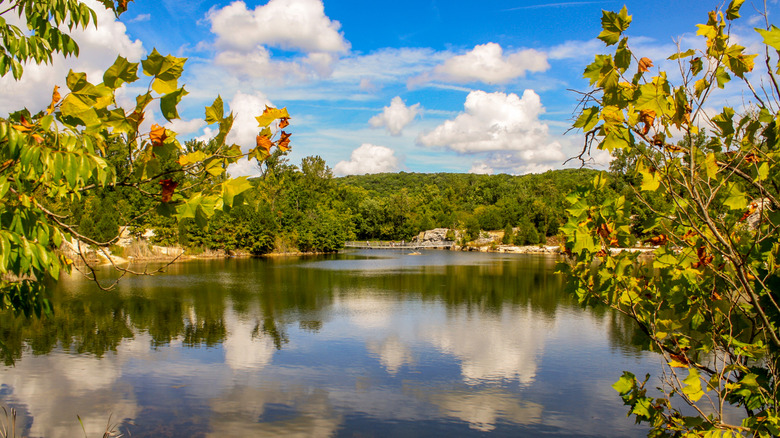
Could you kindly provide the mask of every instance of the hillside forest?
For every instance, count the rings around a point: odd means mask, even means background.
[[[258,177],[250,178],[251,189],[244,193],[245,203],[208,218],[187,219],[179,222],[155,208],[155,200],[136,191],[113,187],[94,192],[69,208],[81,233],[99,242],[107,242],[115,237],[119,224],[131,223],[130,232],[138,236],[150,228],[153,232],[152,243],[165,246],[182,246],[195,253],[204,250],[244,251],[257,255],[279,252],[329,252],[341,249],[346,240],[408,240],[422,231],[437,228],[460,229],[461,242],[478,239],[481,231],[505,229],[504,243],[521,245],[542,243],[559,232],[559,227],[566,223],[567,195],[578,186],[589,183],[597,172],[589,169],[571,169],[519,176],[438,173],[426,174],[401,172],[334,177],[331,169],[320,156],[308,156],[297,165],[290,162],[285,152],[277,151],[261,165]],[[208,150],[210,146],[193,140],[185,145],[188,150]],[[625,182],[620,177],[612,179],[612,192],[620,191]],[[615,163],[616,176],[625,163],[618,159]]]

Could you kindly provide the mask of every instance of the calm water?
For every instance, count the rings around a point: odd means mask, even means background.
[[[276,260],[251,259],[194,261],[171,266],[164,275],[123,279],[117,291],[103,292],[80,278],[63,279],[54,293],[55,317],[46,321],[28,321],[0,315],[0,335],[5,363],[0,374],[0,405],[16,408],[22,436],[63,437],[84,436],[77,414],[90,437],[101,436],[109,420],[119,431],[133,437],[320,436],[644,436],[646,429],[635,426],[611,386],[625,368],[638,374],[657,369],[659,358],[637,347],[638,335],[626,321],[609,312],[584,311],[563,292],[563,279],[554,273],[554,257],[429,251],[417,256],[391,251],[360,251],[325,257]]]

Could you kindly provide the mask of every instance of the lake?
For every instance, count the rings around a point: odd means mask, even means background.
[[[107,293],[77,275],[60,280],[53,292],[54,317],[30,321],[6,315],[0,316],[0,334],[4,363],[0,377],[0,405],[17,410],[17,435],[38,437],[73,437],[86,435],[100,437],[108,424],[129,437],[335,436],[339,437],[430,436],[645,436],[648,428],[635,425],[612,386],[625,369],[640,375],[660,369],[661,357],[639,347],[644,341],[628,320],[611,312],[584,310],[564,291],[564,278],[555,272],[556,257],[427,251],[420,255],[373,250],[303,258],[196,260],[171,265],[163,275],[123,278],[115,290]]]

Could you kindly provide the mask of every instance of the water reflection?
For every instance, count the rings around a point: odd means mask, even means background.
[[[615,314],[584,312],[562,292],[562,279],[553,273],[554,258],[432,252],[417,257],[396,253],[357,253],[308,259],[195,261],[171,266],[166,275],[126,279],[116,292],[104,293],[78,278],[63,279],[53,295],[54,317],[33,322],[4,315],[0,320],[0,340],[6,365],[0,375],[0,404],[18,407],[25,436],[67,437],[83,434],[75,415],[82,417],[88,435],[102,434],[110,413],[122,431],[131,436],[330,436],[423,434],[469,435],[490,432],[495,435],[542,434],[557,435],[640,436],[645,432],[626,421],[623,408],[609,387],[623,369],[652,368],[654,357],[640,349],[633,327]],[[592,425],[600,417],[608,424]]]

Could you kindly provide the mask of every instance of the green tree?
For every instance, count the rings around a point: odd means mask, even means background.
[[[701,48],[681,48],[667,59],[676,63],[679,75],[652,70],[653,60],[632,51],[625,33],[632,19],[625,10],[603,13],[601,40],[615,48],[613,54],[599,55],[584,71],[593,88],[587,95],[574,126],[586,132],[583,156],[595,146],[623,159],[626,189],[616,195],[603,197],[608,187],[605,176],[597,176],[590,188],[584,188],[568,198],[570,219],[564,228],[570,260],[562,267],[570,273],[572,290],[583,304],[610,307],[633,318],[667,363],[657,386],[626,371],[614,386],[637,421],[650,424],[650,436],[780,436],[778,405],[780,374],[780,279],[778,270],[780,211],[780,99],[776,70],[780,53],[780,29],[771,25],[756,30],[763,40],[761,64],[729,35],[743,0],[734,0],[723,10],[713,11],[696,32],[705,41]],[[651,259],[629,251],[613,252],[612,248],[629,247],[638,241],[631,231],[633,206],[638,203],[644,207],[647,215],[644,231],[652,233],[657,247]],[[721,106],[717,92],[721,89],[742,93],[745,105],[739,110]],[[735,408],[742,412],[742,419],[733,417]],[[720,114],[709,112],[720,103]]]
[[[269,108],[257,118],[260,131],[256,147],[243,155],[240,147],[224,142],[233,122],[233,114],[225,115],[219,96],[205,111],[205,122],[218,125],[218,133],[207,149],[182,148],[174,132],[155,125],[147,132],[139,128],[153,102],[167,121],[178,118],[177,105],[188,92],[178,83],[187,59],[161,55],[155,49],[139,65],[120,57],[106,71],[100,83],[91,83],[85,73],[70,72],[66,79],[67,91],[62,94],[55,85],[50,106],[35,114],[23,109],[0,119],[0,282],[0,309],[10,308],[27,316],[50,311],[43,284],[48,280],[56,281],[61,270],[70,271],[73,261],[57,250],[66,240],[105,249],[118,238],[116,228],[111,239],[102,242],[81,232],[68,206],[118,189],[125,193],[139,193],[149,198],[148,209],[179,220],[192,219],[200,226],[206,226],[213,213],[241,204],[243,193],[251,186],[245,178],[228,180],[225,176],[226,167],[244,155],[259,162],[267,158],[273,148],[289,149],[289,135],[283,131],[272,132],[269,126],[278,120],[282,127],[289,117],[286,110]],[[53,0],[45,2],[24,0],[11,3],[0,14],[15,13],[27,20],[28,32],[22,32],[0,17],[0,31],[3,35],[0,70],[4,75],[10,68],[16,78],[22,76],[21,61],[48,62],[52,53],[77,54],[75,43],[55,26],[82,27],[94,20],[95,14],[84,3],[74,0]],[[125,110],[117,105],[115,95],[124,85],[139,81],[142,76],[147,83],[146,92],[135,99],[136,106]],[[126,3],[103,0],[103,4],[118,13],[125,9]],[[104,237],[104,229],[114,225],[98,222],[93,225],[93,235]],[[88,267],[86,274],[94,278],[95,271]]]
[[[502,244],[503,244],[507,245],[512,243],[513,241],[513,229],[511,225],[508,222],[504,228],[504,234],[502,238]]]

